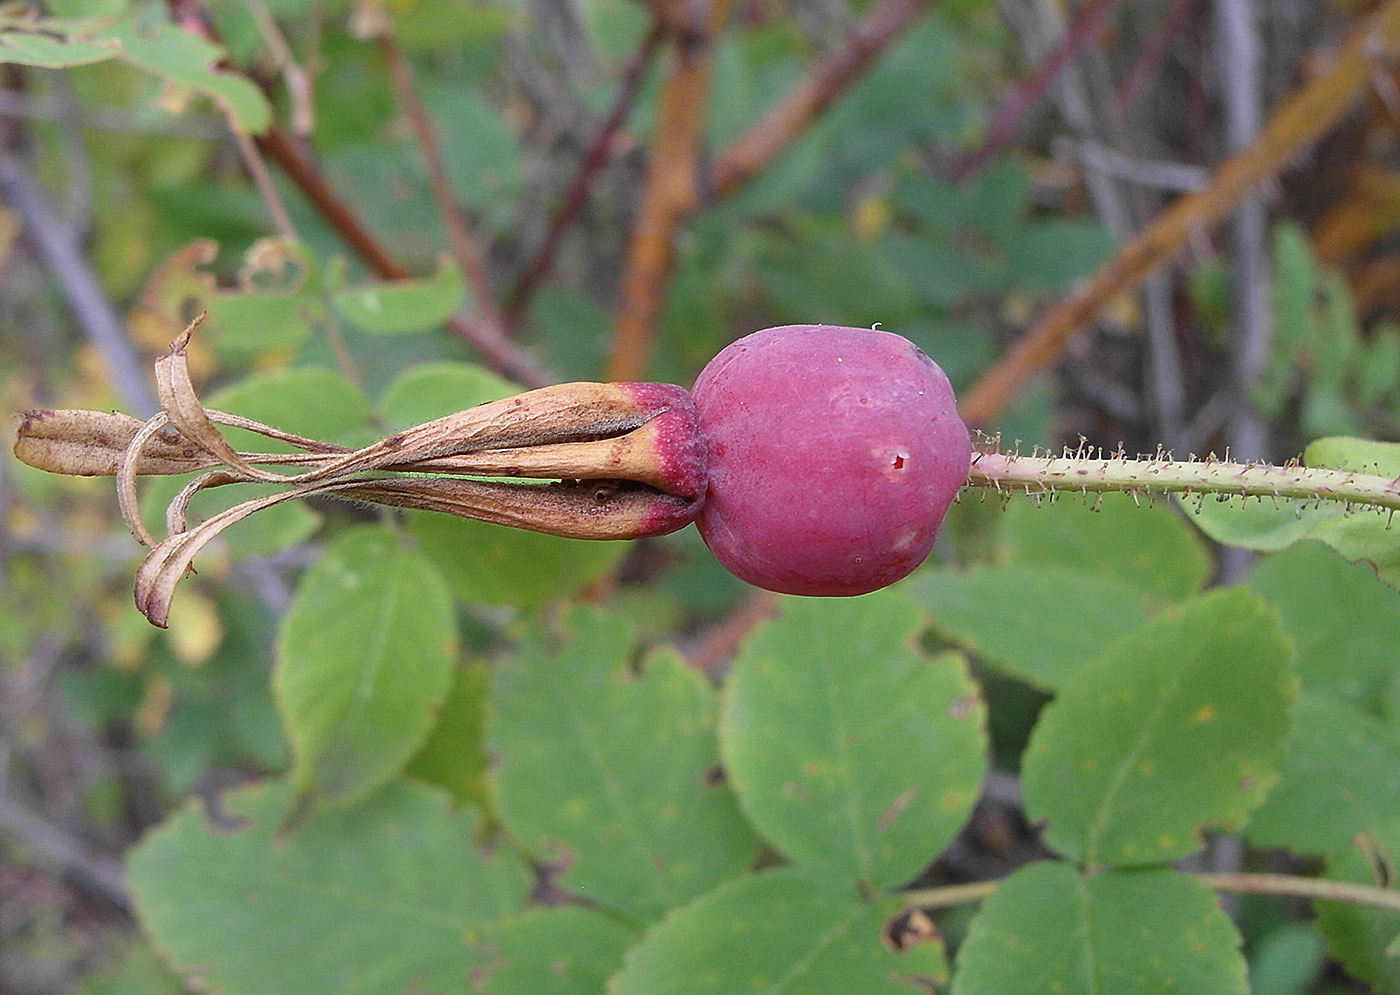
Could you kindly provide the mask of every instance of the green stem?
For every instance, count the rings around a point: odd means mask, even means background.
[[[1214,891],[1284,895],[1367,906],[1400,912],[1400,890],[1353,882],[1265,873],[1202,873],[1195,876],[1197,880]]]
[[[1260,894],[1283,895],[1366,906],[1400,912],[1400,890],[1345,881],[1266,873],[1197,873],[1190,876],[1212,891]],[[993,880],[909,891],[902,894],[907,907],[929,910],[983,901],[994,892],[1000,881]]]
[[[1037,495],[1062,491],[1097,493],[1112,491],[1236,496],[1338,503],[1346,510],[1361,507],[1400,511],[1400,479],[1351,471],[1304,467],[1299,465],[1244,464],[1212,460],[1180,461],[1167,457],[1129,459],[1117,454],[1100,456],[1074,454],[1058,457],[1025,456],[1004,453],[975,453],[967,485],[992,489],[1001,493]]]

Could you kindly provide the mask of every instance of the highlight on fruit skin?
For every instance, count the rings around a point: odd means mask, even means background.
[[[703,369],[692,389],[700,430],[708,449],[709,489],[696,521],[703,539],[725,567],[748,583],[781,593],[820,596],[858,595],[889,585],[907,575],[929,555],[946,512],[967,479],[972,453],[968,430],[958,415],[952,389],[941,368],[907,339],[878,329],[796,325],[765,329],[730,344]]]

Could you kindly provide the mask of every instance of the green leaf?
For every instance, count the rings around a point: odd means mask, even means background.
[[[1349,903],[1315,902],[1317,923],[1325,938],[1329,954],[1343,966],[1348,974],[1366,983],[1379,992],[1400,992],[1400,958],[1395,955],[1394,945],[1400,934],[1400,913]],[[1340,852],[1327,859],[1325,878],[1376,886],[1388,883],[1393,887],[1393,857],[1400,852],[1400,822],[1391,822],[1358,841],[1361,845]]]
[[[139,936],[124,946],[115,963],[85,978],[76,990],[75,995],[187,995],[189,990],[171,971],[147,942]]]
[[[1009,562],[1059,566],[1116,577],[1162,599],[1175,602],[1197,593],[1211,576],[1213,565],[1204,543],[1178,510],[1165,503],[1141,506],[1127,494],[1099,495],[1091,512],[1078,501],[1069,498],[1050,502],[1013,501],[1004,509],[999,536],[1000,545]]]
[[[1400,534],[1391,528],[1391,514],[1363,509],[1353,511],[1335,502],[1303,507],[1295,502],[1267,503],[1263,501],[1206,501],[1200,503],[1195,522],[1209,537],[1223,543],[1263,551],[1277,551],[1306,538],[1317,539],[1333,547],[1350,562],[1369,562],[1381,580],[1392,587],[1400,587]],[[1306,466],[1345,469],[1391,477],[1400,476],[1400,443],[1385,443],[1347,437],[1332,437],[1313,442],[1305,452],[1303,462]]]
[[[574,905],[564,905],[532,910],[494,922],[479,931],[472,944],[487,964],[474,991],[491,995],[578,995],[602,991],[608,979],[622,966],[624,953],[638,938],[635,930],[598,910]]]
[[[1323,854],[1343,849],[1357,833],[1400,818],[1400,769],[1395,762],[1400,753],[1400,733],[1343,701],[1305,691],[1295,708],[1293,729],[1280,770],[1280,781],[1262,806],[1254,814],[1246,833],[1251,842],[1261,847],[1285,847],[1298,854]]]
[[[429,49],[457,48],[496,41],[509,32],[521,17],[510,4],[462,3],[457,0],[416,0],[410,3],[389,5],[385,8],[392,18],[396,40],[405,47]]]
[[[923,570],[911,579],[906,587],[930,613],[936,630],[994,667],[1045,691],[1054,691],[1114,639],[1138,627],[1146,620],[1149,597],[1138,587],[1112,575],[1057,566],[1010,564],[961,573],[945,569]]]
[[[650,920],[749,867],[758,844],[741,817],[731,791],[713,777],[718,758],[715,696],[702,677],[673,654],[655,654],[638,674],[628,669],[635,643],[626,623],[589,609],[569,612],[558,628],[565,642],[551,651],[541,631],[528,632],[518,655],[499,663],[495,669],[487,716],[487,747],[496,761],[492,779],[498,815],[518,840],[562,865],[561,886],[640,920]]]
[[[409,529],[447,582],[455,597],[464,602],[535,608],[567,596],[613,569],[632,548],[628,542],[567,539],[439,514],[417,512],[406,515]]]
[[[120,52],[120,43],[114,39],[91,36],[91,32],[100,22],[46,18],[37,19],[13,16],[0,16],[0,64],[9,63],[45,68],[61,69],[100,62],[115,58]]]
[[[1239,936],[1209,890],[1170,869],[1110,871],[1085,877],[1066,864],[1041,861],[1026,866],[1001,882],[976,915],[957,959],[952,995],[1194,995],[1246,995],[1246,965],[1239,953]]]
[[[1314,924],[1309,922],[1290,922],[1273,929],[1264,936],[1251,944],[1249,980],[1249,992],[1253,995],[1302,995],[1316,990],[1317,981],[1325,965],[1324,941]]]
[[[1167,861],[1199,850],[1199,831],[1208,826],[1239,829],[1273,784],[1287,734],[1295,681],[1288,671],[1289,647],[1272,614],[1255,596],[1239,588],[1207,594],[1123,637],[1073,675],[1042,714],[1023,759],[1023,783],[1027,815],[1034,821],[1046,820],[1045,842],[1059,852],[1089,865],[1130,865]]]
[[[628,954],[625,969],[610,982],[609,995],[733,995],[737,993],[771,993],[785,995],[831,995],[836,992],[869,995],[907,995],[911,990],[926,991],[947,976],[942,947],[938,941],[916,942],[899,954],[888,948],[883,937],[884,924],[901,909],[897,897],[866,904],[853,884],[815,868],[784,867],[732,881],[664,919]]]
[[[442,361],[412,366],[398,373],[381,394],[378,407],[381,418],[389,432],[399,430],[478,405],[510,396],[518,392],[516,386],[498,375],[476,364]]]
[[[273,350],[289,353],[303,344],[313,333],[312,325],[325,319],[325,307],[320,292],[319,261],[305,244],[264,237],[246,252],[237,288],[199,294],[208,313],[200,333],[208,333],[220,355],[241,359]]]
[[[458,803],[473,803],[488,809],[486,782],[487,760],[484,743],[484,725],[488,675],[485,665],[471,664],[458,669],[450,690],[436,718],[436,723],[427,739],[405,768],[405,775],[448,790]]]
[[[210,407],[242,415],[292,433],[329,442],[343,441],[368,426],[371,412],[358,387],[336,372],[322,368],[297,367],[253,375],[213,395],[207,402]],[[290,453],[294,448],[239,429],[224,429],[234,448]]]
[[[1066,289],[1075,281],[1087,275],[1111,256],[1116,246],[1114,236],[1100,224],[1067,217],[1028,222],[1015,238],[1004,243],[1008,267],[1015,284],[1033,292],[1056,293]]]
[[[218,69],[218,65],[226,55],[225,49],[171,23],[161,23],[152,27],[138,24],[135,16],[120,20],[109,29],[109,36],[120,43],[120,60],[198,92],[212,100],[248,134],[262,134],[272,123],[271,107],[261,90],[249,78]]]
[[[890,886],[909,880],[950,842],[970,814],[985,772],[985,709],[961,659],[953,653],[931,658],[916,649],[925,616],[906,597],[891,591],[854,599],[793,599],[784,601],[780,617],[753,633],[736,656],[728,682],[720,736],[725,763],[746,814],[767,840],[795,862],[822,867],[836,879]]]
[[[356,807],[319,810],[293,835],[275,834],[293,796],[290,785],[265,783],[225,794],[217,821],[192,800],[130,853],[127,870],[141,921],[168,960],[201,989],[236,995],[303,995],[310,992],[364,995],[413,990],[465,995],[470,992],[469,973],[483,959],[463,941],[485,922],[520,909],[532,880],[530,870],[513,852],[499,847],[486,855],[474,843],[476,820],[470,812],[453,811],[444,795],[422,786],[392,785]]]
[[[334,289],[330,296],[332,306],[343,319],[368,332],[383,334],[396,334],[434,329],[451,317],[463,303],[464,285],[460,271],[450,259],[444,257],[439,260],[437,269],[431,277],[379,282],[368,286]],[[343,281],[343,273],[333,269],[327,280],[334,287]]]
[[[1260,560],[1251,570],[1244,582],[1278,610],[1283,628],[1295,643],[1294,670],[1301,678],[1304,689],[1344,698],[1365,711],[1378,712],[1397,669],[1396,647],[1400,645],[1400,592],[1376,582],[1374,571],[1366,564],[1352,565],[1320,543],[1306,542]]]
[[[344,531],[305,575],[280,628],[273,688],[293,745],[295,786],[340,800],[361,798],[396,775],[425,740],[451,683],[456,649],[455,617],[446,587],[428,560],[379,527],[363,526]]]

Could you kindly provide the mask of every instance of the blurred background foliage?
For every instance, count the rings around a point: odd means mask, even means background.
[[[1231,66],[1249,55],[1226,22],[1227,2],[1004,0],[891,3],[832,0],[736,0],[710,39],[689,4],[659,0],[50,0],[43,10],[0,7],[0,387],[8,411],[38,406],[150,410],[146,371],[195,311],[208,310],[191,362],[210,405],[346,445],[518,390],[520,381],[596,379],[624,369],[684,385],[724,343],[759,327],[791,322],[882,326],[915,340],[965,389],[1020,332],[1180,193],[1209,184],[1215,164],[1250,140],[1237,132],[1325,67],[1330,46],[1371,6],[1363,2],[1243,4],[1252,17],[1254,97],[1232,86]],[[129,604],[137,548],[120,525],[109,481],[52,478],[13,463],[1,461],[0,714],[0,992],[183,991],[135,935],[119,856],[191,794],[204,797],[287,769],[292,755],[268,679],[280,623],[302,573],[360,511],[286,504],[232,530],[203,556],[166,632],[151,629]],[[1400,438],[1400,149],[1394,68],[1382,66],[1369,96],[1262,193],[1265,227],[1202,230],[1138,293],[1121,295],[1071,344],[1057,370],[1011,398],[991,430],[1026,447],[1076,442],[1284,459],[1321,434]],[[405,527],[450,594],[460,661],[510,657],[523,629],[571,601],[607,605],[650,644],[669,644],[701,669],[720,670],[757,615],[749,591],[714,564],[692,531],[632,546],[572,542],[413,513]],[[673,216],[669,265],[647,277],[635,241],[665,148],[666,90],[688,44],[704,55],[709,91],[698,105],[694,199]],[[788,93],[880,16],[902,18],[863,69],[838,78],[834,102],[743,181],[724,185],[726,157]],[[467,800],[484,798],[480,741],[482,668],[473,661],[440,698],[443,720],[407,769]],[[1251,901],[1241,908],[1260,993],[1322,990],[1318,933]],[[1011,668],[982,674],[998,759],[1011,771],[1048,686]],[[938,557],[964,564],[1007,559],[986,506],[960,507]],[[987,802],[967,832],[986,862],[1034,847],[1014,804]],[[639,280],[656,305],[638,350],[614,331]],[[444,180],[471,244],[465,253],[433,188]],[[175,484],[146,486],[153,528]],[[1035,75],[1057,50],[1070,54],[1062,73]],[[444,168],[426,156],[422,120],[429,122]],[[966,626],[986,627],[971,591]],[[956,643],[959,619],[948,617],[939,632]],[[120,336],[94,334],[106,314]]]

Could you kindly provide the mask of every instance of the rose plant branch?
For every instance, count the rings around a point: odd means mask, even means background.
[[[1400,480],[1358,471],[1169,458],[1165,453],[1137,459],[1083,449],[1053,457],[999,452],[994,443],[974,447],[944,372],[908,340],[880,330],[790,325],[761,331],[730,344],[705,367],[691,389],[656,383],[573,383],[550,386],[434,419],[352,450],[203,406],[190,379],[185,351],[196,320],[154,366],[161,411],[145,421],[108,412],[39,410],[22,414],[14,452],[23,462],[54,473],[115,476],[121,513],[136,539],[153,549],[136,573],[135,602],[154,624],[165,625],[173,592],[199,550],[229,525],[282,502],[319,496],[438,512],[572,538],[631,539],[662,535],[693,522],[724,567],[756,587],[787,594],[830,596],[864,594],[902,579],[928,556],[948,508],[965,486],[1038,496],[1059,491],[1197,494],[1396,511],[1400,506]],[[197,473],[166,508],[166,539],[152,537],[140,515],[136,481],[141,475]],[[274,485],[281,489],[243,502],[192,527],[189,504],[203,490],[239,483]],[[235,451],[218,426],[243,429],[295,448],[292,454]]]
[[[1321,901],[1337,902],[1400,912],[1400,890],[1355,882],[1271,873],[1194,873],[1187,875],[1211,891],[1289,896]],[[996,890],[999,880],[990,880],[907,891],[902,896],[907,907],[928,910],[940,909],[984,901]]]
[[[1007,494],[1052,494],[1064,491],[1083,493],[1117,492],[1252,498],[1301,502],[1305,504],[1338,503],[1345,509],[1371,508],[1392,513],[1400,508],[1400,478],[1341,469],[1306,467],[1292,461],[1278,466],[1258,462],[1240,463],[1212,458],[1177,460],[1165,453],[1130,459],[1120,452],[1109,454],[1067,450],[1064,456],[1025,456],[1015,453],[985,452],[974,455],[967,484]]]

